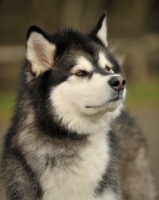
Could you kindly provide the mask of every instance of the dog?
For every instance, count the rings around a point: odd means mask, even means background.
[[[126,97],[126,81],[118,63],[108,48],[107,36],[106,13],[104,12],[100,17],[95,27],[87,35],[71,28],[58,31],[51,35],[46,33],[37,26],[32,26],[27,33],[25,61],[21,69],[20,81],[15,110],[10,128],[5,136],[2,163],[3,179],[6,195],[6,200],[119,200],[126,199],[130,200],[155,199],[155,192],[149,166],[145,139],[136,124],[127,112],[122,111]]]

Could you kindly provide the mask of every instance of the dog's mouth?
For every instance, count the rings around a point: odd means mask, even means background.
[[[105,106],[109,103],[116,102],[120,100],[123,100],[123,97],[119,96],[118,96],[114,98],[112,98],[104,103],[100,105],[97,105],[93,106],[95,105],[90,106],[86,106],[86,108],[100,108]]]

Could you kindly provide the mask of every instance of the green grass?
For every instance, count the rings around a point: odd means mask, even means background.
[[[133,108],[135,107],[137,109],[155,108],[155,107],[159,109],[159,83],[153,83],[150,85],[151,84],[133,85],[128,85],[127,90],[127,102],[128,106]]]
[[[14,106],[15,93],[13,92],[0,92],[0,123],[6,122],[11,116],[12,111]]]
[[[135,109],[135,110],[139,109],[155,108],[159,109],[159,83],[155,83],[151,84],[133,85],[128,85],[127,88],[127,104],[130,109]],[[1,124],[10,120],[8,119],[11,117],[14,105],[15,93],[13,92],[1,92],[0,90],[0,122]]]

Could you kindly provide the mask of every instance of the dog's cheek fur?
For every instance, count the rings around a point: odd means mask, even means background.
[[[92,105],[100,105],[104,104],[107,100],[111,98],[111,94],[114,91],[110,87],[107,82],[110,77],[103,77],[99,74],[95,74],[90,80],[86,78],[82,80],[75,76],[73,76],[65,82],[56,87],[51,89],[50,96],[50,101],[52,108],[52,110],[58,121],[62,123],[62,125],[66,126],[69,130],[77,132],[80,134],[87,133],[91,134],[97,132],[97,127],[101,125],[107,129],[105,122],[106,120],[108,125],[111,120],[119,115],[121,110],[123,106],[123,100],[120,102],[116,102],[110,103],[104,107],[98,108],[88,108],[85,106]]]

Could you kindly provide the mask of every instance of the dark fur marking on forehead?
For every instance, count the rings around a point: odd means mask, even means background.
[[[86,41],[87,43],[89,38],[85,35],[78,31],[71,28],[66,29],[60,30],[55,33],[52,35],[50,35],[51,39],[52,42],[56,44],[58,49],[61,48],[65,50],[65,49],[70,47],[73,44],[77,45],[86,43]]]
[[[50,39],[51,42],[55,44],[57,48],[56,51],[56,56],[61,56],[64,52],[69,51],[79,51],[84,52],[91,55],[94,55],[95,50],[91,44],[91,42],[93,42],[92,38],[87,34],[85,34],[76,30],[72,29],[73,28],[69,28],[67,29],[59,30],[52,35],[49,35]]]
[[[98,59],[98,54],[101,50],[106,53],[106,58],[112,63],[114,72],[116,73],[120,73],[120,67],[118,63],[109,51],[108,48],[103,45],[98,39],[98,38],[92,36],[92,34],[85,34],[71,28],[67,29],[61,30],[52,35],[51,37],[52,37],[51,41],[57,45],[56,56],[61,56],[64,52],[68,51],[67,52],[71,51],[74,55],[72,56],[80,54],[80,52],[83,53],[86,58],[88,57],[86,56],[90,57],[93,62]],[[105,15],[103,14],[101,21]]]

